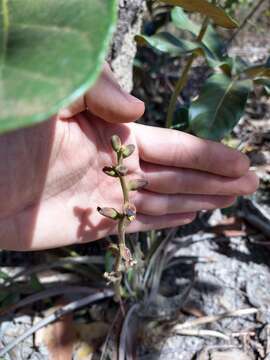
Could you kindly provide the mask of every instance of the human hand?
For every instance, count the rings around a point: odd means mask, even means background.
[[[113,134],[118,134],[124,144],[133,143],[136,147],[135,153],[126,160],[130,178],[145,178],[149,183],[145,190],[134,193],[132,199],[137,208],[137,218],[127,229],[131,232],[178,226],[191,222],[198,211],[230,206],[235,200],[236,196],[254,192],[259,184],[255,174],[249,171],[249,162],[246,156],[221,144],[200,139],[178,131],[151,127],[132,123],[143,114],[144,107],[142,102],[123,92],[114,79],[107,66],[96,85],[82,98],[78,100],[68,109],[64,109],[56,116],[46,122],[31,128],[16,131],[0,137],[0,171],[1,175],[0,196],[0,248],[17,250],[35,250],[91,241],[116,233],[114,222],[101,216],[96,210],[97,206],[120,207],[122,202],[121,188],[117,180],[104,175],[102,171],[103,167],[111,164],[115,160],[110,145],[110,139]],[[90,112],[84,111],[86,105]]]

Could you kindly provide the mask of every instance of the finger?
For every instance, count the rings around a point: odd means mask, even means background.
[[[156,216],[160,216],[169,214],[184,213],[195,212],[203,210],[211,210],[217,208],[224,208],[232,205],[235,201],[235,197],[225,196],[203,195],[168,195],[153,193],[149,191],[141,191],[136,194],[133,200],[138,212],[147,215]]]
[[[127,232],[130,233],[141,231],[145,231],[157,229],[161,229],[175,227],[188,224],[195,220],[196,216],[196,213],[190,213],[188,214],[176,214],[160,216],[150,216],[138,214],[135,221],[131,223],[127,229]]]
[[[148,184],[146,189],[154,192],[166,194],[190,194],[213,195],[223,195],[236,196],[252,194],[256,191],[259,185],[259,180],[255,172],[249,171],[243,176],[239,178],[231,178],[212,174],[196,170],[185,169],[181,169],[173,167],[167,167],[141,162],[141,168],[143,172],[142,176],[147,180]]]
[[[204,140],[191,135],[176,130],[153,127],[136,124],[132,125],[135,133],[139,149],[141,159],[147,162],[162,165],[202,170],[208,172],[229,177],[239,177],[243,175],[247,172],[250,165],[249,160],[245,155],[222,144],[207,140]]]
[[[90,112],[100,118],[112,123],[123,123],[135,121],[143,115],[144,111],[144,103],[140,100],[134,97],[122,89],[119,85],[108,65],[106,64],[101,75],[94,86],[86,93],[84,97],[81,97],[67,108],[60,111],[59,116],[62,118],[69,118],[87,109],[88,108]]]

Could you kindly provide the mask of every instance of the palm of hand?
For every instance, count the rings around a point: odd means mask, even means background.
[[[125,161],[131,178],[145,178],[149,183],[145,190],[132,193],[131,198],[137,209],[137,219],[126,229],[132,232],[178,226],[191,222],[198,211],[228,206],[234,201],[236,196],[254,192],[258,185],[258,180],[254,173],[248,171],[249,161],[244,155],[221,144],[211,142],[177,131],[140,125],[131,123],[140,117],[144,110],[144,104],[121,89],[106,65],[99,79],[93,88],[67,108],[61,110],[58,116],[34,127],[17,131],[0,136],[0,248],[14,250],[32,250],[56,247],[95,240],[116,232],[114,221],[102,217],[97,211],[97,207],[114,207],[121,211],[122,192],[118,179],[109,177],[102,172],[103,167],[112,165],[115,161],[110,142],[112,134],[118,134],[124,144],[134,144],[136,149],[133,155]],[[87,106],[96,117],[84,111]]]
[[[68,121],[53,119],[48,131],[48,124],[42,124],[30,129],[19,131],[17,137],[12,134],[6,135],[7,141],[11,145],[10,153],[22,153],[21,157],[15,159],[14,167],[9,168],[8,178],[16,178],[16,187],[13,181],[9,190],[4,196],[9,200],[9,206],[0,211],[0,226],[5,234],[3,243],[4,247],[26,249],[37,249],[62,246],[77,242],[83,242],[97,239],[115,232],[115,222],[103,218],[97,211],[97,206],[113,206],[117,208],[121,207],[122,197],[121,188],[118,180],[105,175],[102,170],[105,166],[109,166],[115,162],[112,150],[110,146],[110,138],[115,133],[119,134],[125,142],[136,143],[128,125],[109,124],[86,113],[82,113]],[[128,161],[130,175],[140,172],[138,150]],[[22,148],[22,143],[31,145],[31,149]],[[35,153],[39,154],[38,158],[31,157]],[[28,180],[24,175],[27,168]],[[33,138],[37,138],[36,144],[32,142]]]

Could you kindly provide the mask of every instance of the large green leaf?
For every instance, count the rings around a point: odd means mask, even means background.
[[[207,80],[198,99],[193,102],[190,108],[190,128],[193,133],[201,137],[216,140],[220,140],[231,131],[243,115],[246,103],[252,84],[250,80],[237,81],[232,79],[224,74],[214,74]]]
[[[152,47],[152,48],[161,52],[167,53],[173,56],[178,56],[196,51],[200,54],[202,51],[202,46],[198,43],[180,39],[177,38],[173,35],[167,32],[161,32],[151,36],[140,35],[136,35],[135,39],[138,45],[144,46],[146,45]]]
[[[160,0],[163,2],[170,5],[182,7],[187,11],[194,12],[198,12],[212,19],[216,24],[225,28],[235,28],[239,25],[221,8],[215,5],[210,3],[206,0]]]
[[[186,30],[193,34],[193,35],[198,36],[201,28],[198,24],[194,23],[183,10],[179,7],[174,7],[171,12],[171,16],[173,24],[179,29]],[[225,48],[222,40],[216,30],[210,25],[208,25],[206,32],[202,40],[202,42],[215,56],[219,58],[223,58],[225,52]]]
[[[117,8],[115,0],[7,0],[3,0],[0,18],[0,110],[0,128],[1,132],[35,123],[43,120],[71,102],[79,96],[94,83],[101,69],[116,21]]]

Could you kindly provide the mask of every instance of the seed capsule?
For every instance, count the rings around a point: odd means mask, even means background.
[[[97,209],[99,213],[103,216],[113,220],[117,220],[118,219],[120,215],[114,208],[110,208],[106,207],[102,208],[98,207]]]
[[[111,139],[111,143],[112,147],[115,152],[119,152],[121,148],[121,146],[122,146],[120,137],[117,135],[113,135]]]
[[[135,150],[135,146],[132,144],[125,146],[122,151],[123,157],[126,158],[132,155]]]
[[[128,171],[128,168],[124,165],[120,165],[115,167],[115,171],[118,175],[123,176],[127,175]]]
[[[135,179],[130,181],[129,180],[128,187],[130,191],[137,191],[142,189],[146,187],[148,183],[147,180],[143,179]]]
[[[127,203],[124,205],[123,212],[127,219],[131,222],[135,220],[136,218],[136,209],[135,205],[130,203]]]
[[[103,171],[106,175],[108,175],[112,177],[118,177],[118,173],[116,172],[114,168],[110,167],[105,167],[104,166]]]

